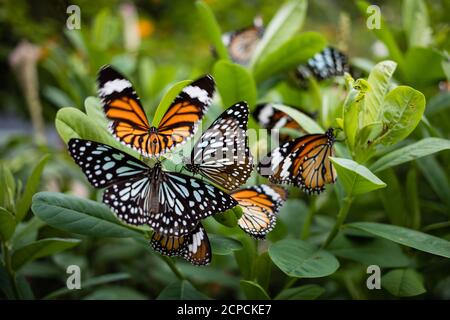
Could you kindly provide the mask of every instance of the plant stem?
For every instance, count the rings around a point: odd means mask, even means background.
[[[325,248],[333,241],[340,229],[346,218],[350,208],[353,198],[350,196],[348,196],[343,199],[343,202],[341,207],[338,213],[336,222],[322,247]]]
[[[294,285],[297,281],[298,280],[300,279],[298,278],[292,278],[287,282],[286,282],[285,286],[284,286],[282,291],[288,289]]]
[[[164,262],[168,265],[172,272],[176,275],[179,280],[187,280],[186,278],[180,271],[176,266],[172,259],[171,258],[166,256],[160,255],[160,256]]]
[[[300,239],[304,240],[310,237],[310,229],[314,216],[316,212],[316,199],[318,199],[314,197],[311,202],[307,217],[303,225],[300,237]]]
[[[11,258],[9,248],[7,244],[8,243],[2,242],[2,249],[4,260],[5,268],[8,274],[9,279],[13,290],[15,300],[16,299],[20,299],[20,296],[19,291],[17,285],[15,274],[14,270],[12,269],[11,262]]]

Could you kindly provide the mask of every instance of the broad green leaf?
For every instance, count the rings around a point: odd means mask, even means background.
[[[84,300],[146,300],[149,298],[140,292],[132,288],[117,286],[105,286],[98,289],[89,294],[82,299]]]
[[[250,300],[270,300],[270,298],[266,291],[258,284],[252,281],[242,280],[240,282],[240,287],[246,298]]]
[[[317,285],[311,284],[307,284],[309,285],[304,285],[300,287],[292,288],[287,289],[280,292],[275,298],[275,300],[314,300],[320,297],[324,292],[325,294],[325,289]]]
[[[209,39],[213,45],[220,59],[225,59],[229,60],[228,50],[227,49],[222,41],[222,33],[219,25],[212,11],[209,6],[202,1],[197,1],[196,5],[199,15],[199,17],[202,23],[201,24]]]
[[[224,60],[220,60],[213,66],[213,73],[222,101],[223,107],[227,108],[238,102],[243,101],[247,102],[251,108],[255,106],[257,98],[257,89],[253,78],[248,70],[237,64]]]
[[[429,117],[434,114],[440,112],[445,111],[445,110],[450,108],[450,92],[440,92],[432,97],[428,100],[425,112],[425,115]]]
[[[397,297],[405,297],[416,296],[422,294],[426,292],[423,282],[422,276],[413,269],[396,269],[398,270],[393,270],[382,276],[381,281],[381,286],[393,295]]]
[[[392,145],[404,139],[416,128],[422,117],[425,107],[425,98],[422,93],[407,86],[398,86],[387,94],[384,101],[381,119],[385,128],[384,129],[384,134],[377,139],[375,143],[381,143],[385,145]]]
[[[65,250],[73,247],[79,244],[81,240],[75,239],[47,238],[49,239],[42,239],[24,246],[20,248],[15,250],[12,255],[12,267],[15,271],[19,269],[24,265],[29,262],[36,259],[54,254]]]
[[[342,184],[346,191],[347,195],[355,195],[369,192],[377,189],[386,187],[386,184],[373,174],[370,170],[363,166],[351,160],[342,158],[330,157],[331,160],[339,176],[339,180]]]
[[[3,243],[10,239],[13,234],[15,230],[16,224],[16,220],[14,216],[14,215],[4,208],[0,207],[0,239]]]
[[[416,47],[425,47],[429,45],[431,41],[431,33],[432,31],[429,25],[429,18],[427,8],[425,2],[422,0],[403,0],[402,3],[402,15],[401,13],[403,28],[406,33],[408,40],[408,44],[409,48]]]
[[[365,96],[365,101],[362,116],[363,122],[362,120],[363,126],[380,120],[381,110],[385,97],[388,92],[391,78],[397,66],[395,62],[387,60],[379,63],[374,67],[370,73],[367,81],[369,86],[369,89]]]
[[[170,106],[174,100],[182,90],[185,87],[189,85],[192,81],[190,80],[186,80],[178,82],[169,89],[165,94],[158,106],[155,113],[152,123],[153,126],[157,127],[167,110]]]
[[[276,50],[284,43],[298,32],[302,28],[307,9],[307,0],[290,0],[281,7],[272,19],[266,29],[263,37],[256,48],[250,64],[252,66],[256,65],[259,61],[264,59],[266,55]]]
[[[407,212],[404,199],[405,195],[404,190],[394,170],[390,169],[379,173],[378,175],[387,185],[387,187],[379,190],[378,193],[380,197],[385,210],[386,215],[391,223],[397,225],[406,226],[406,220]]]
[[[90,97],[86,98],[84,104],[86,113],[89,118],[93,120],[102,128],[107,128],[108,126],[108,121],[103,111],[103,107],[100,101],[97,97]]]
[[[46,224],[37,217],[33,215],[33,217],[25,222],[22,222],[16,226],[16,229],[12,237],[10,242],[12,243],[13,247],[21,247],[25,245],[35,241],[37,238],[39,230]]]
[[[59,135],[66,144],[72,138],[78,138],[90,140],[106,144],[132,155],[138,159],[139,154],[134,150],[123,145],[114,138],[107,130],[107,128],[99,127],[98,123],[94,119],[90,119],[86,114],[75,108],[61,108],[56,115],[55,125]]]
[[[365,265],[377,265],[383,268],[405,267],[411,265],[411,260],[408,256],[404,254],[400,246],[397,244],[388,240],[379,238],[365,238],[363,242],[358,240],[352,241],[346,236],[338,235],[333,241],[329,247],[329,251],[338,257],[347,259],[361,263]]]
[[[32,197],[37,191],[41,180],[41,176],[45,166],[49,158],[49,155],[46,155],[41,158],[33,169],[31,174],[28,180],[26,185],[25,190],[20,199],[17,203],[16,212],[16,217],[18,223],[24,218],[31,206]]]
[[[237,251],[242,249],[243,247],[241,243],[237,240],[231,238],[213,234],[212,233],[209,237],[213,254],[220,255],[226,255],[230,254],[234,251]]]
[[[255,78],[258,83],[263,81],[274,75],[295,69],[298,65],[304,63],[316,53],[324,49],[326,45],[326,40],[321,34],[314,32],[306,32],[293,37],[271,52],[262,56],[254,66],[253,71]]]
[[[159,300],[205,300],[209,298],[199,291],[193,287],[191,283],[185,280],[180,281],[176,281],[170,284],[162,290],[157,298]]]
[[[93,201],[53,192],[40,192],[33,197],[32,209],[36,216],[37,216],[51,226],[70,232],[91,236],[104,237],[139,237],[142,230],[134,229],[121,223],[106,206],[100,203]]]
[[[374,172],[378,172],[397,165],[417,159],[439,152],[445,150],[450,150],[450,140],[438,138],[426,138],[414,143],[393,151],[383,156],[370,166],[370,169]]]
[[[440,256],[450,258],[450,242],[446,240],[427,234],[417,231],[398,226],[372,222],[357,222],[346,225],[348,227],[365,231],[376,236],[387,239],[394,242],[426,252]]]
[[[290,239],[285,239],[272,244],[269,249],[269,254],[272,260],[277,267],[289,276],[300,278],[313,278],[324,277],[334,273],[339,268],[339,261],[331,254],[324,250],[317,249],[308,243],[300,240]]]
[[[433,155],[429,157],[423,158],[418,160],[417,163],[423,175],[439,198],[441,199],[442,203],[446,204],[448,209],[448,214],[450,214],[450,184],[446,172],[439,163]]]
[[[294,120],[300,124],[305,131],[312,134],[313,133],[323,133],[324,131],[315,121],[305,114],[297,109],[287,106],[280,104],[272,104],[273,107],[279,110],[284,112],[294,119]]]
[[[113,273],[87,279],[82,282],[82,287],[80,291],[82,292],[87,289],[100,285],[123,280],[129,279],[130,275],[126,273]],[[69,289],[65,286],[60,289],[54,291],[43,298],[45,300],[49,300],[66,295],[67,294],[73,293],[74,290]]]
[[[406,76],[409,83],[413,83],[416,87],[421,86],[432,85],[445,77],[445,75],[443,71],[441,62],[443,61],[442,55],[433,48],[416,47],[414,48],[410,48],[406,54],[405,59],[405,63],[408,67],[405,70]],[[425,68],[427,72],[424,72]]]

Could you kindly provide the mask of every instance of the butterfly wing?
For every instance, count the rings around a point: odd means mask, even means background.
[[[154,233],[152,237],[151,244],[154,249],[164,255],[171,256],[180,256],[195,265],[206,265],[210,263],[212,255],[210,243],[206,232],[201,223],[198,223],[195,229],[190,233],[184,236],[179,237],[173,236],[165,236],[160,234]]]
[[[150,168],[138,160],[116,149],[106,145],[92,141],[79,139],[71,139],[69,142],[69,151],[74,160],[81,168],[91,184],[97,188],[106,188],[103,197],[103,202],[111,208],[118,218],[130,224],[139,225],[146,223],[148,219],[149,212],[147,199],[150,186],[149,177]]]
[[[169,107],[159,123],[152,153],[156,155],[160,155],[178,145],[181,145],[188,141],[195,133],[212,100],[214,93],[214,81],[212,77],[208,75],[193,82],[184,88]]]
[[[191,165],[186,166],[187,169],[200,174],[212,181],[228,190],[234,190],[246,182],[250,176],[253,168],[253,160],[248,147],[247,126],[249,110],[246,102],[239,102],[228,109],[219,116],[202,136],[195,145],[191,153]]]
[[[193,177],[178,173],[161,171],[160,181],[158,195],[159,206],[158,213],[151,215],[148,223],[152,227],[155,232],[166,235],[180,236],[188,234],[196,227],[199,220],[234,207],[238,204],[232,197],[218,189]]]
[[[112,67],[108,65],[101,68],[99,72],[97,80],[98,84],[98,94],[102,102],[105,115],[110,120],[110,124],[109,128],[112,134],[122,143],[136,150],[145,156],[149,155],[148,148],[149,142],[151,137],[149,132],[151,127],[148,120],[139,98],[134,89],[130,81]]]
[[[259,185],[239,190],[231,194],[234,199],[239,203],[243,210],[243,214],[238,221],[238,225],[246,232],[257,239],[264,239],[268,232],[270,232],[274,227],[276,223],[276,216],[287,197],[287,191],[281,187],[265,185]]]

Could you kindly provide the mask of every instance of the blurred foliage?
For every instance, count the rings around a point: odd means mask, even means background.
[[[17,124],[18,129],[2,131],[0,142],[0,231],[3,259],[0,268],[0,296],[9,298],[148,299],[188,298],[311,299],[372,299],[416,296],[449,299],[450,215],[450,93],[438,86],[444,81],[450,81],[450,1],[376,1],[382,11],[382,29],[368,31],[366,24],[368,2],[363,1],[293,0],[286,3],[263,1],[134,1],[134,7],[120,1],[3,1],[0,8],[1,56],[0,70],[5,80],[0,91],[4,124]],[[213,265],[200,269],[177,259],[168,259],[152,251],[148,243],[149,228],[132,228],[117,221],[106,207],[99,203],[100,193],[91,188],[65,151],[64,142],[75,136],[100,141],[134,154],[110,137],[95,89],[96,72],[103,64],[112,64],[133,82],[149,115],[157,117],[180,87],[179,82],[209,72],[215,77],[220,98],[215,100],[206,118],[207,124],[234,102],[247,99],[252,109],[258,102],[277,102],[279,108],[304,125],[308,132],[319,132],[329,127],[340,128],[334,163],[340,179],[321,196],[308,197],[293,187],[276,226],[264,243],[253,240],[236,227],[236,213],[204,221],[214,252]],[[12,51],[23,38],[40,46],[40,57],[38,62],[39,88],[49,139],[47,145],[33,142],[27,119],[29,111],[18,76],[7,63]],[[320,83],[311,81],[307,90],[293,86],[284,74],[320,50],[326,45],[338,46],[349,55],[352,65],[360,71],[361,77],[346,77]],[[274,33],[263,40],[249,66],[233,64],[223,52],[219,60],[211,54],[211,45],[220,43],[220,33],[249,26],[257,14]],[[66,290],[66,267],[73,263],[82,267],[83,290]],[[382,290],[367,290],[366,266],[377,263],[382,269]],[[66,30],[66,8],[71,3],[81,7],[81,30]],[[252,144],[253,155],[268,150],[268,138],[261,134]],[[126,31],[130,26],[139,29],[138,46],[131,45]],[[299,111],[297,106],[317,115],[317,122]],[[254,175],[249,184],[262,183],[263,179]],[[250,127],[256,129],[256,122],[250,119]],[[56,137],[56,129],[63,141]]]

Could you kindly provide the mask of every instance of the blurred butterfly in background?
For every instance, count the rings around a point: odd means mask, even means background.
[[[231,193],[231,195],[243,209],[243,213],[238,222],[239,227],[256,239],[264,239],[269,232],[273,229],[276,223],[277,214],[287,198],[287,191],[283,188],[278,186],[262,184],[241,189]]]
[[[110,146],[92,141],[79,139],[71,139],[68,144],[70,154],[82,170],[91,184],[97,188],[106,188],[103,195],[103,202],[111,208],[118,218],[129,224],[136,225],[148,224],[155,231],[164,235],[179,236],[191,233],[197,226],[199,220],[209,216],[230,209],[238,204],[232,197],[213,186],[209,185],[198,179],[179,173],[163,171],[159,162],[152,168],[137,159]]]
[[[207,75],[193,82],[182,90],[169,107],[157,127],[151,126],[138,97],[130,81],[110,66],[104,66],[98,73],[98,94],[102,102],[106,117],[111,121],[109,128],[114,136],[122,143],[136,150],[144,156],[149,157],[158,157],[177,146],[185,143],[196,131],[199,124],[211,103],[214,92],[214,81],[211,76]]]
[[[185,168],[195,174],[199,174],[229,191],[235,190],[246,182],[250,176],[253,169],[253,159],[249,151],[247,133],[247,125],[249,112],[248,105],[244,102],[239,102],[226,110],[220,115],[202,135],[193,148],[191,154],[189,161],[185,166]]]
[[[250,62],[257,45],[261,39],[264,33],[263,21],[261,17],[257,16],[255,18],[252,26],[235,31],[226,33],[222,35],[222,41],[227,48],[232,61],[239,64],[246,65]]]
[[[308,133],[302,128],[300,124],[287,114],[284,112],[275,108],[273,103],[261,103],[263,104],[258,104],[253,112],[253,115],[261,127],[270,130],[278,130],[283,128],[287,128],[297,131],[301,136]],[[288,134],[280,133],[279,138],[281,142],[285,142],[291,139],[291,138]],[[312,118],[315,116],[297,107],[292,107],[298,110]]]
[[[194,230],[190,233],[184,236],[179,237],[163,235],[164,234],[153,233],[152,238],[150,243],[154,250],[155,250],[166,256],[178,256],[182,257],[194,265],[206,265],[210,263],[212,255],[211,252],[211,248],[209,240],[205,230],[200,222],[199,222]]]
[[[318,194],[325,190],[325,184],[335,183],[337,175],[329,157],[335,156],[333,146],[335,139],[332,127],[323,134],[310,134],[289,141],[274,149],[265,157],[260,162],[257,169],[260,174],[269,178],[272,183],[293,185],[299,187],[308,194],[314,193]]]
[[[308,86],[308,79],[313,78],[320,81],[337,76],[342,76],[345,72],[350,73],[351,69],[348,61],[348,57],[342,52],[332,47],[328,47],[326,48],[309,59],[306,64],[299,65],[295,71],[294,75],[295,81],[300,87],[305,88]]]

